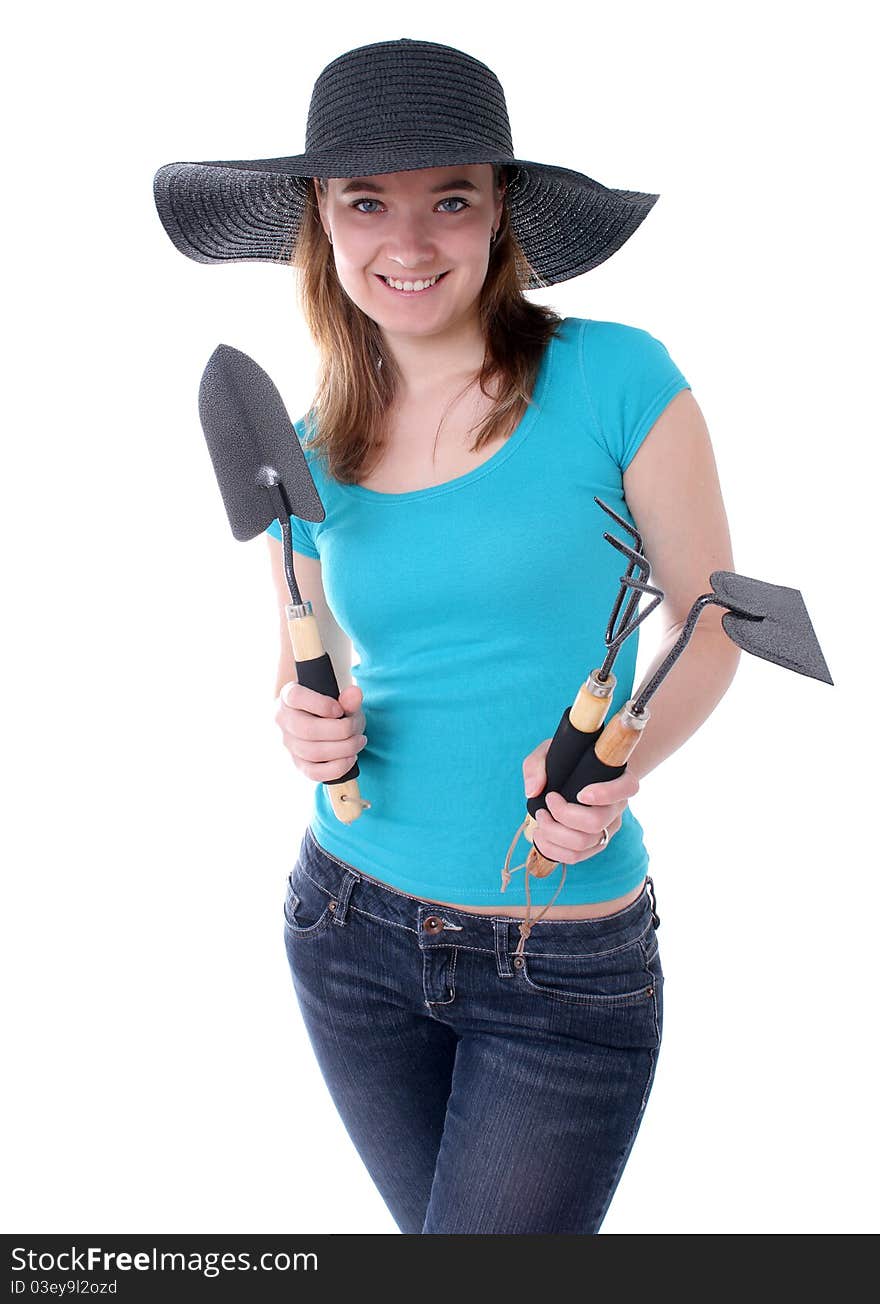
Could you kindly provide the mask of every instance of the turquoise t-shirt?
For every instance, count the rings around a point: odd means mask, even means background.
[[[329,479],[324,461],[307,447],[305,419],[294,424],[326,513],[320,524],[291,519],[294,551],[320,559],[326,600],[358,657],[351,674],[362,690],[367,744],[358,755],[360,793],[371,805],[349,826],[336,819],[323,784],[317,783],[310,825],[318,843],[332,854],[400,891],[455,903],[504,907],[525,904],[524,869],[517,870],[503,894],[500,875],[511,840],[526,814],[522,760],[554,730],[590,670],[602,664],[604,635],[627,560],[602,538],[604,531],[625,534],[592,500],[595,494],[631,523],[621,476],[659,415],[677,391],[690,387],[661,342],[642,329],[613,322],[567,317],[546,348],[530,405],[512,435],[485,463],[445,484],[393,495]],[[624,894],[640,882],[649,863],[641,826],[628,807],[620,829],[601,853],[569,865],[557,905],[604,901]],[[614,665],[617,685],[607,719],[632,695],[639,629],[623,645]],[[556,892],[562,871],[559,866],[546,879],[529,878],[532,901],[540,907]],[[511,868],[524,862],[531,845],[521,836],[511,856]],[[267,532],[281,538],[277,520]]]

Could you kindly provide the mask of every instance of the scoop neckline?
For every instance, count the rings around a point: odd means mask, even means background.
[[[562,325],[549,337],[540,361],[531,401],[510,436],[484,463],[461,475],[436,485],[399,493],[386,493],[355,484],[337,482],[335,487],[344,494],[379,504],[395,504],[424,499],[456,490],[471,484],[500,467],[516,450],[522,443],[540,415],[542,403],[549,383],[554,347],[558,335],[569,319],[564,319]]]

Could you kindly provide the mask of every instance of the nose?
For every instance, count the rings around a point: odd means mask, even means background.
[[[386,229],[386,256],[390,262],[399,264],[405,270],[416,270],[420,267],[434,267],[436,260],[435,246],[425,230],[421,221],[415,217],[410,218],[400,217],[390,232]]]
[[[394,251],[387,253],[388,262],[399,264],[402,270],[411,270],[416,271],[421,267],[433,267],[436,262],[436,256],[429,250],[409,244],[404,249],[399,245],[394,245]]]

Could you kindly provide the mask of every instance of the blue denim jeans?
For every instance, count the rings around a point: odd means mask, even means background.
[[[661,1038],[663,977],[656,935],[658,920],[650,877],[635,903],[603,919],[540,920],[517,957],[518,918],[448,909],[393,889],[324,851],[307,826],[295,866],[288,876],[284,905],[284,939],[297,1001],[320,1068],[344,1126],[403,1234],[596,1234],[605,1216],[637,1134],[652,1085]]]

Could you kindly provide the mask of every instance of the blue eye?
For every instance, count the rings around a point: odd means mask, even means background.
[[[375,209],[365,210],[360,206],[369,203],[378,205],[380,201],[368,198],[354,201],[349,205],[357,211],[367,214],[375,212]],[[463,205],[465,209],[470,206],[467,201],[460,197],[449,197],[438,202],[442,205],[452,203]],[[458,208],[454,210],[447,210],[445,211],[462,212],[463,208]]]

